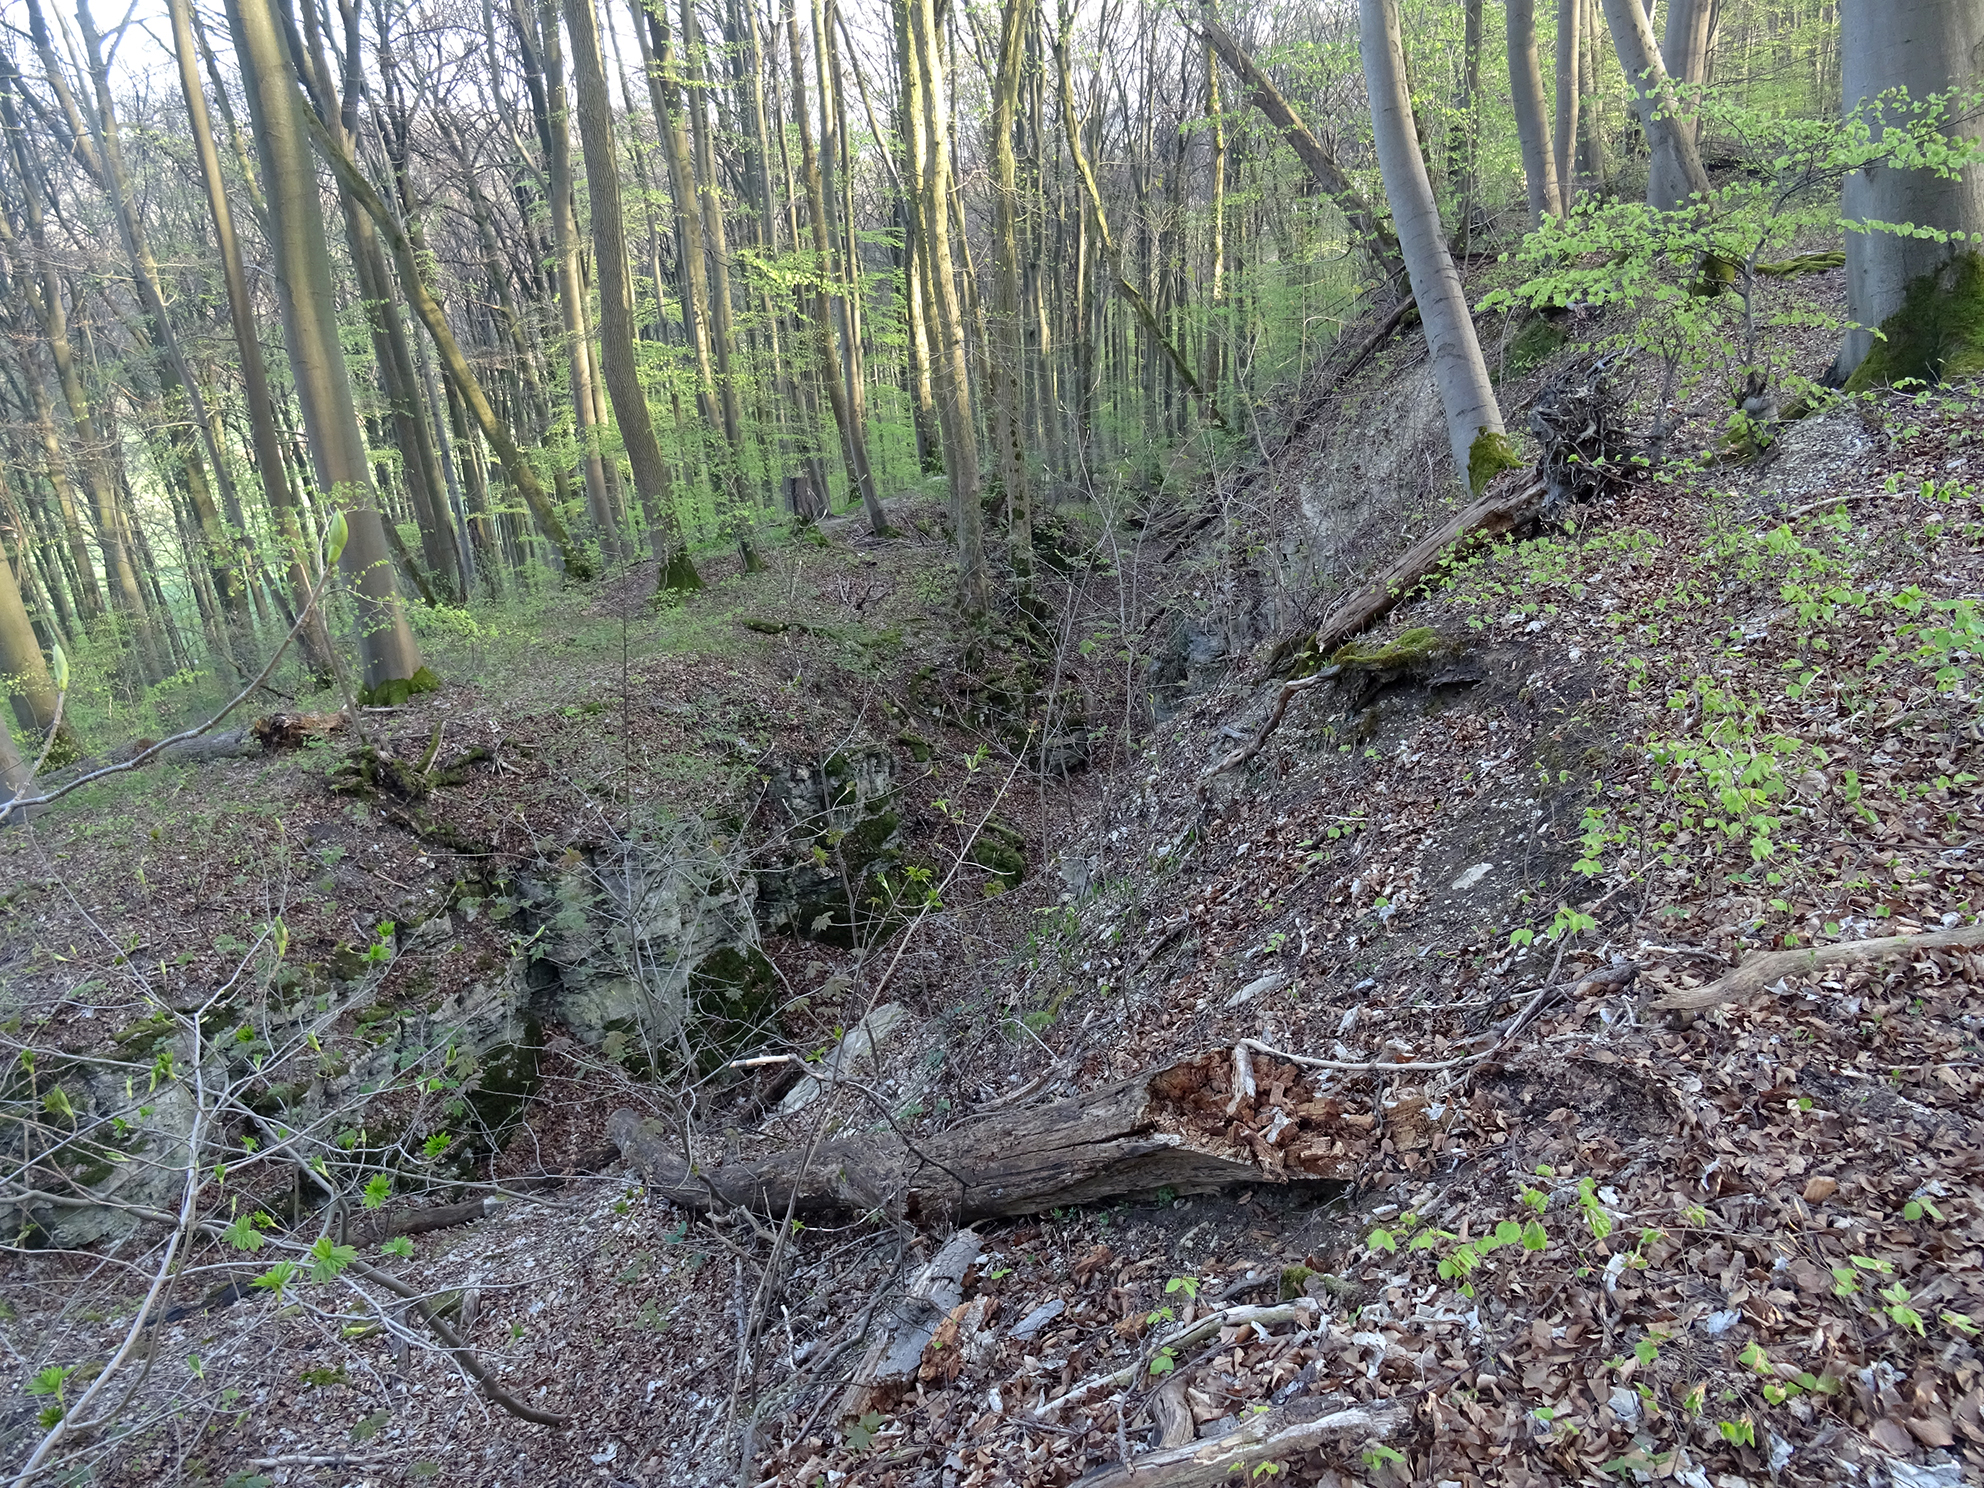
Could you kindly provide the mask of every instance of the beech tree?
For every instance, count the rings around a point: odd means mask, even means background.
[[[1370,107],[1376,151],[1413,292],[1425,328],[1432,372],[1442,401],[1455,465],[1477,495],[1495,474],[1520,462],[1506,434],[1461,281],[1446,243],[1433,190],[1417,140],[1407,87],[1396,0],[1359,0],[1359,44]]]
[[[1984,168],[1972,166],[1955,174],[1875,164],[1846,178],[1842,208],[1849,222],[1918,226],[1922,231],[1850,230],[1845,239],[1848,311],[1854,324],[1847,330],[1834,373],[1863,385],[1907,376],[1935,380],[1984,369],[1984,338],[1977,329],[1984,304],[1984,263],[1977,246],[1984,231]],[[1842,7],[1842,102],[1848,115],[1863,109],[1877,141],[1890,129],[1905,129],[1934,95],[1957,95],[1945,112],[1950,133],[1974,140],[1982,136],[1975,105],[1984,45],[1984,8],[1938,0],[1846,0]]]

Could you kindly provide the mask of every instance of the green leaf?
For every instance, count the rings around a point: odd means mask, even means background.
[[[1373,1252],[1394,1252],[1398,1249],[1396,1239],[1390,1232],[1382,1228],[1372,1230],[1367,1238],[1367,1246]]]
[[[327,565],[335,565],[338,561],[350,535],[346,515],[341,508],[334,513],[327,536]]]
[[[63,1119],[73,1121],[75,1117],[75,1111],[63,1087],[57,1085],[43,1095],[43,1105],[48,1112]]]
[[[1548,1247],[1548,1237],[1544,1227],[1537,1219],[1531,1219],[1522,1228],[1522,1242],[1525,1249],[1531,1251],[1540,1251]]]
[[[414,1247],[409,1237],[403,1235],[392,1238],[381,1245],[381,1252],[403,1258],[411,1258],[414,1254]]]
[[[323,1283],[335,1279],[357,1256],[356,1246],[337,1245],[327,1236],[321,1236],[313,1245],[310,1252],[313,1262],[311,1269],[311,1278],[314,1282]]]
[[[250,1214],[244,1213],[238,1215],[223,1233],[227,1241],[236,1249],[251,1252],[259,1250],[265,1243]]]
[[[380,1208],[392,1192],[392,1180],[389,1175],[381,1173],[369,1180],[364,1189],[362,1196],[362,1206],[369,1211]]]
[[[74,1370],[75,1366],[51,1366],[42,1369],[26,1383],[25,1392],[31,1396],[59,1395],[68,1377]]]
[[[69,686],[70,674],[70,663],[60,644],[51,647],[51,663],[50,667],[51,679],[58,692],[66,692]]]

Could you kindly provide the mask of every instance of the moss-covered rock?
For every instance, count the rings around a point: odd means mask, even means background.
[[[1017,828],[994,816],[988,820],[972,844],[970,858],[972,862],[987,870],[1004,889],[1016,888],[1024,881],[1028,867],[1024,836]]]
[[[434,673],[423,664],[410,678],[388,678],[373,687],[359,689],[359,702],[367,706],[402,706],[413,696],[437,690],[440,684]]]
[[[1984,372],[1984,258],[1974,251],[1957,254],[1937,272],[1918,277],[1907,286],[1901,307],[1880,324],[1881,335],[1846,385],[1849,391],[1859,391],[1912,379],[1933,382],[1951,381]]]

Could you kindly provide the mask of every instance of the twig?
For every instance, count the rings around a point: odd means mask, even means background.
[[[1279,725],[1289,703],[1295,695],[1341,674],[1341,666],[1328,666],[1307,677],[1285,683],[1268,718],[1252,740],[1226,755],[1206,773],[1208,779],[1238,767],[1256,756]]]
[[[157,742],[125,761],[89,772],[42,796],[24,799],[20,794],[0,806],[0,823],[4,823],[13,811],[45,806],[96,780],[137,768],[171,746],[193,739],[213,729],[264,683],[272,673],[287,648],[308,622],[333,571],[329,564],[324,564],[316,585],[311,590],[295,624],[275,649],[261,672],[206,722]],[[42,757],[46,759],[48,750],[45,746]],[[50,743],[55,732],[51,727]],[[60,700],[58,695],[58,726]]]
[[[1536,1015],[1552,995],[1569,990],[1575,993],[1591,986],[1604,985],[1622,990],[1638,976],[1638,963],[1621,962],[1570,982],[1551,982],[1537,989],[1494,1044],[1486,1049],[1444,1061],[1345,1061],[1316,1058],[1277,1049],[1253,1039],[1241,1039],[1239,1044],[1254,1051],[1306,1067],[1357,1073],[1428,1073],[1449,1070],[1484,1061],[1501,1052]],[[1979,940],[1984,943],[1984,927],[1980,927]]]

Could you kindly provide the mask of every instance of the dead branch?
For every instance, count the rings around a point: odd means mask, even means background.
[[[1403,1401],[1360,1403],[1346,1397],[1303,1396],[1247,1420],[1230,1433],[1214,1439],[1151,1452],[1084,1477],[1085,1488],[1124,1488],[1133,1484],[1153,1488],[1207,1488],[1249,1480],[1253,1470],[1265,1462],[1283,1462],[1317,1449],[1353,1461],[1373,1444],[1396,1437],[1409,1425],[1413,1409]]]
[[[1311,650],[1325,663],[1344,642],[1375,624],[1437,570],[1473,546],[1520,529],[1540,514],[1546,489],[1539,481],[1516,489],[1490,494],[1454,515],[1438,529],[1416,543],[1368,584],[1337,604],[1314,633]],[[1226,756],[1205,775],[1208,780],[1252,759],[1279,725],[1292,696],[1338,674],[1339,668],[1327,664],[1315,674],[1284,684],[1268,720],[1254,740]]]
[[[1694,1012],[1751,996],[1787,979],[1803,979],[1828,966],[1911,956],[1918,951],[1984,946],[1984,921],[1961,929],[1791,949],[1760,955],[1702,988],[1672,991],[1648,1004],[1651,1010],[1671,1012]]]

